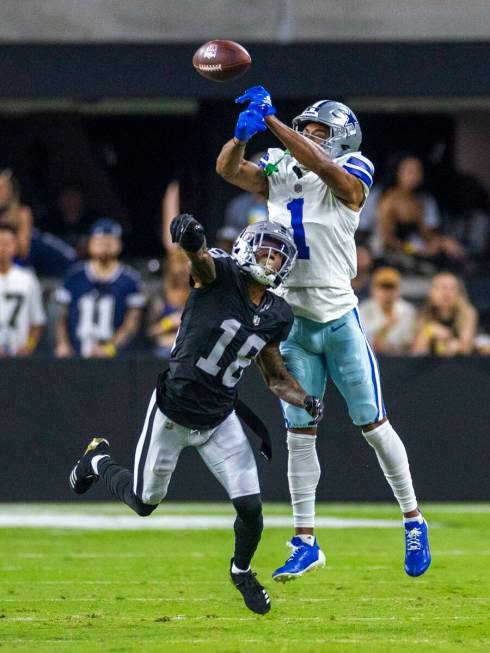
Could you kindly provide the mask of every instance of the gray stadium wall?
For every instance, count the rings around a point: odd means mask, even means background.
[[[111,441],[114,457],[123,464],[130,465],[154,382],[163,364],[156,359],[136,358],[106,361],[94,360],[56,360],[39,358],[30,360],[0,360],[0,442],[1,450],[0,501],[86,500],[73,497],[68,488],[68,473],[89,439],[94,436],[105,436]],[[406,444],[419,500],[490,500],[488,426],[490,422],[490,359],[470,358],[447,360],[424,358],[385,358],[380,361],[385,401],[391,419]],[[333,386],[329,385],[326,400],[326,417],[319,428],[318,449],[323,469],[317,497],[325,501],[390,501],[391,496],[372,450],[349,420],[344,403]],[[274,456],[270,464],[258,456],[263,498],[269,501],[288,501],[286,472],[287,458],[284,429],[277,401],[265,387],[256,368],[252,365],[239,385],[241,397],[269,424],[274,443]],[[175,500],[224,500],[226,495],[193,450],[184,450],[171,483],[168,498]],[[100,482],[85,498],[108,500],[109,496]],[[258,449],[256,438],[251,436],[254,449]]]

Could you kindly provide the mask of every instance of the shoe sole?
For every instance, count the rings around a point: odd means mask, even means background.
[[[406,574],[410,577],[418,577],[424,574],[429,568],[431,564],[432,560],[430,559],[426,567],[422,568],[422,570],[417,570],[416,573],[410,573],[405,567],[405,570]]]
[[[274,581],[284,583],[299,578],[308,572],[317,570],[325,567],[326,563],[326,558],[324,553],[320,550],[318,560],[310,564],[307,568],[302,571],[295,574],[287,572],[271,576]]]

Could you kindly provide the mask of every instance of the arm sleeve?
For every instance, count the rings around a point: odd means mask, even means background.
[[[363,186],[366,199],[373,184],[374,170],[374,166],[370,160],[358,153],[350,156],[341,166],[350,174],[358,178]]]

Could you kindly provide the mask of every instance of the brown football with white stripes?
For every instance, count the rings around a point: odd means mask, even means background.
[[[229,40],[218,40],[209,41],[198,48],[193,57],[192,63],[195,69],[200,75],[212,81],[219,82],[223,82],[235,79],[244,74],[249,68],[251,64],[251,57],[247,50],[240,44]]]

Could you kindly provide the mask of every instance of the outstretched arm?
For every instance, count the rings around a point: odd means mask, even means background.
[[[281,399],[293,405],[304,409],[318,422],[322,418],[323,412],[323,402],[319,398],[308,395],[297,381],[287,370],[278,348],[277,344],[270,344],[265,346],[257,357],[256,360],[263,376],[268,386],[273,393]]]
[[[191,214],[180,214],[173,219],[170,225],[170,230],[172,242],[180,244],[191,263],[191,273],[194,279],[204,284],[211,284],[216,278],[216,270],[214,261],[208,252],[206,245],[206,241],[203,227]]]
[[[267,198],[268,195],[268,184],[267,180],[259,166],[245,159],[244,156],[246,141],[240,141],[234,137],[225,144],[219,154],[216,165],[216,170],[219,175],[227,181],[246,191],[260,194]]]
[[[327,184],[334,194],[350,208],[357,211],[364,201],[364,190],[359,179],[350,174],[331,159],[321,146],[308,139],[283,123],[274,115],[268,115],[265,119],[268,128],[286,147],[295,159],[309,170],[315,173]]]

